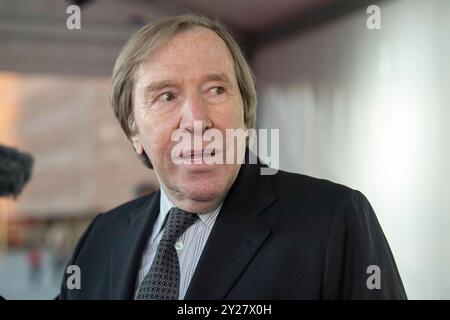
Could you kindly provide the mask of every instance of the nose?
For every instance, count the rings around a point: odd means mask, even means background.
[[[209,111],[207,103],[202,99],[202,97],[196,94],[193,94],[186,99],[182,107],[181,111],[181,115],[180,128],[185,130],[191,133],[194,133],[194,124],[197,131],[201,126],[201,132],[202,134],[208,129],[213,127],[213,123],[209,115]]]

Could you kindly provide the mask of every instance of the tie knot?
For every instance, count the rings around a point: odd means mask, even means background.
[[[168,221],[161,241],[167,241],[173,243],[181,236],[186,229],[190,226],[199,218],[197,214],[188,212],[183,210],[176,207],[172,207],[169,212]]]

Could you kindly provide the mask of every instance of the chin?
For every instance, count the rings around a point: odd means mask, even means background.
[[[208,167],[201,167],[187,168],[183,166],[178,166],[169,171],[171,174],[165,175],[168,179],[165,184],[174,194],[178,198],[179,204],[184,206],[183,210],[200,212],[209,211],[213,207],[219,204],[224,198],[236,177],[239,167],[219,165],[213,165]]]
[[[226,183],[222,182],[223,183],[212,181],[196,181],[194,182],[184,183],[180,189],[185,196],[185,197],[190,199],[194,201],[212,201],[222,197],[226,191],[227,187]]]
[[[192,204],[196,203],[199,205],[209,203],[211,204],[217,201],[221,201],[228,189],[232,179],[228,175],[226,171],[218,172],[213,170],[213,172],[206,174],[190,174],[188,175],[182,174],[176,177],[172,182],[172,184],[185,201]]]

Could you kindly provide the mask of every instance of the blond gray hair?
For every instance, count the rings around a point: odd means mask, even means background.
[[[138,132],[134,123],[133,100],[133,90],[136,71],[143,61],[163,43],[179,33],[197,27],[204,27],[216,33],[226,44],[234,61],[235,71],[238,85],[243,102],[244,122],[248,129],[256,127],[256,111],[257,99],[253,74],[246,60],[237,43],[223,25],[206,17],[192,14],[186,14],[177,16],[162,18],[148,24],[133,34],[121,50],[114,67],[112,77],[110,99],[113,110],[124,132],[129,139]],[[139,158],[147,167],[152,168],[151,161],[144,152]]]

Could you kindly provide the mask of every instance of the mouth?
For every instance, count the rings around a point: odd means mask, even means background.
[[[216,158],[221,152],[221,151],[215,148],[211,149],[194,149],[181,151],[179,154],[179,158],[183,160],[183,164],[208,164],[206,165],[214,164],[214,161]]]

